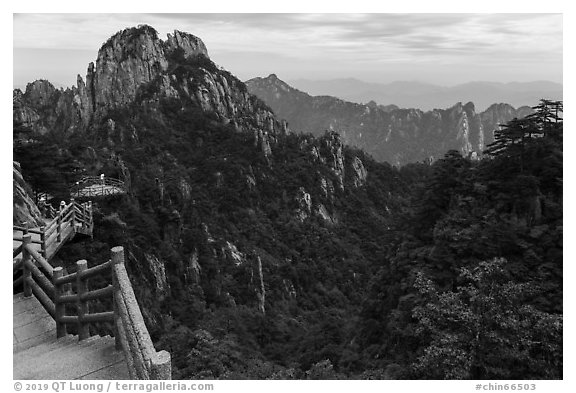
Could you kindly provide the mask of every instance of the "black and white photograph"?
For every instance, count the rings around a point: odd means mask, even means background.
[[[55,391],[52,383],[34,385],[35,381],[62,381],[61,391],[98,391],[98,381],[112,381],[112,391],[122,391],[120,381],[154,380],[158,390],[219,390],[218,380],[250,381],[371,380],[384,392],[387,381],[469,380],[456,391],[493,390],[564,391],[564,373],[563,208],[563,66],[564,14],[550,11],[434,12],[230,12],[120,13],[16,12],[12,13],[13,187],[13,355],[11,388]]]

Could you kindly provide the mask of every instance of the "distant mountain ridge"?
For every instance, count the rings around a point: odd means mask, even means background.
[[[313,97],[282,82],[275,75],[251,81],[250,88],[274,105],[276,113],[231,73],[213,63],[201,38],[178,30],[163,40],[152,26],[142,25],[121,30],[103,44],[84,78],[78,76],[76,86],[62,91],[46,80],[38,80],[13,93],[13,161],[14,218],[20,225],[40,215],[26,195],[49,193],[55,205],[70,197],[69,186],[88,174],[122,179],[129,192],[119,197],[95,200],[93,238],[84,237],[61,248],[58,262],[74,271],[76,260],[105,261],[112,246],[124,245],[127,271],[156,351],[169,351],[172,379],[352,380],[369,379],[562,379],[563,179],[562,122],[546,120],[558,107],[544,107],[530,121],[521,122],[528,140],[505,146],[491,159],[476,163],[453,152],[432,163],[394,168],[342,143],[361,144],[395,164],[433,155],[440,157],[451,147],[467,154],[487,144],[491,129],[507,118],[524,114],[505,103],[478,114],[471,103],[428,112],[372,102],[364,106],[328,96]],[[290,117],[296,131],[310,129],[322,137],[293,132],[279,116]],[[96,326],[92,334],[108,334],[113,330],[111,324]]]
[[[25,91],[13,90],[13,144],[15,160],[21,163],[23,177],[33,172],[31,188],[68,198],[69,185],[85,174],[99,174],[122,179],[130,192],[119,198],[98,201],[93,239],[76,243],[62,261],[78,260],[72,254],[101,260],[115,244],[126,246],[126,261],[138,301],[158,349],[170,350],[173,379],[199,378],[264,379],[285,375],[302,376],[317,363],[326,365],[324,347],[334,348],[333,331],[318,323],[325,320],[343,330],[359,310],[363,292],[378,268],[388,242],[379,240],[386,235],[394,213],[409,190],[399,170],[375,162],[368,157],[344,146],[336,132],[317,138],[291,133],[263,102],[249,93],[244,83],[212,62],[201,38],[177,30],[163,41],[153,27],[142,25],[117,32],[100,47],[95,62],[89,63],[86,78],[78,77],[75,87],[61,91],[45,79],[29,83]],[[240,323],[224,332],[220,328],[229,315]],[[289,335],[275,333],[295,317]],[[20,199],[14,182],[15,210]],[[341,330],[342,343],[348,343],[348,333]],[[290,368],[294,358],[298,375]]]
[[[532,112],[530,107],[515,108],[508,104],[493,104],[485,112],[477,113],[473,102],[452,104],[448,109],[436,109],[426,112],[419,109],[401,109],[394,105],[383,106],[372,102],[365,105],[347,101],[331,96],[312,96],[292,87],[273,74],[265,78],[255,78],[246,82],[249,91],[261,99],[272,108],[276,115],[287,120],[292,130],[320,135],[326,130],[332,130],[340,133],[344,142],[362,149],[372,155],[375,159],[397,165],[441,157],[449,150],[454,149],[460,151],[464,156],[473,155],[481,155],[487,145],[494,140],[494,129],[516,117],[523,117]]]
[[[349,101],[363,103],[374,101],[381,105],[393,104],[403,108],[417,108],[423,110],[429,110],[451,106],[456,102],[474,102],[477,110],[484,111],[492,104],[498,102],[505,102],[515,107],[535,104],[541,98],[545,97],[555,100],[561,100],[563,95],[563,84],[548,81],[518,82],[505,83],[478,81],[447,87],[422,82],[406,81],[400,81],[384,84],[367,82],[352,78],[346,79],[320,80],[312,80],[302,79],[287,81],[290,85],[311,95],[331,95]]]

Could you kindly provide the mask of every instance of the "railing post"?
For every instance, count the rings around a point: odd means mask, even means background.
[[[171,380],[171,356],[169,352],[163,350],[156,353],[152,361],[151,374],[151,380]]]
[[[115,346],[117,350],[122,350],[122,344],[120,338],[119,330],[122,323],[122,319],[118,307],[118,302],[123,300],[121,291],[120,287],[116,273],[116,266],[124,264],[124,249],[120,246],[111,248],[112,273],[113,289],[114,287],[113,298],[114,326]]]
[[[92,237],[93,235],[93,207],[91,199],[88,203],[89,213],[89,219],[90,231]]]
[[[28,268],[26,262],[30,260],[31,256],[26,247],[31,243],[31,234],[24,234],[22,240],[22,258],[23,280],[23,287],[24,297],[28,297],[32,296],[32,290],[28,283],[28,279],[31,278],[31,272]]]
[[[61,221],[62,217],[61,213],[62,211],[62,209],[57,218],[57,242],[61,242]]]
[[[74,197],[72,197],[70,198],[71,204],[72,213],[71,218],[71,223],[73,231],[76,232],[76,224],[75,226],[76,218],[76,213],[75,208]]]
[[[47,253],[46,235],[45,232],[45,226],[41,226],[40,229],[41,253],[41,254],[44,258],[44,259],[48,260]]]
[[[57,338],[65,337],[67,333],[66,328],[66,324],[62,323],[62,319],[65,315],[65,304],[60,302],[60,297],[63,293],[63,286],[57,283],[57,279],[63,277],[63,267],[55,267],[53,273],[52,282],[54,286],[55,290],[55,296],[54,300],[55,306],[55,317]]]
[[[81,273],[87,269],[87,260],[80,260],[76,262],[77,268],[77,275],[76,279],[77,289],[77,295],[78,297],[77,302],[78,324],[78,331],[79,341],[89,338],[89,325],[84,322],[84,317],[88,312],[87,307],[87,303],[81,300],[82,295],[87,292],[87,285],[86,281],[81,278]]]

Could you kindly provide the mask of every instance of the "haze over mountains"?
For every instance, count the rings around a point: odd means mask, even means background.
[[[57,196],[56,200],[69,198],[69,186],[84,174],[101,174],[123,180],[131,192],[119,199],[97,201],[94,239],[60,250],[62,261],[77,261],[75,254],[101,261],[112,245],[125,245],[130,277],[156,346],[171,352],[173,379],[217,379],[307,378],[306,372],[318,362],[321,370],[331,353],[341,353],[340,343],[350,342],[343,330],[357,315],[369,279],[375,275],[387,242],[364,240],[384,236],[399,198],[387,191],[406,192],[405,184],[397,179],[398,171],[346,147],[335,132],[319,138],[291,133],[263,102],[249,93],[243,82],[211,61],[202,39],[179,30],[162,40],[154,28],[144,25],[119,31],[102,45],[94,62],[89,63],[86,78],[79,76],[75,87],[60,91],[45,79],[29,83],[25,91],[13,90],[14,157],[21,165],[22,175],[35,191]],[[334,327],[341,338],[333,339]]]
[[[478,114],[473,103],[451,103],[448,108],[429,111],[349,102],[329,96],[313,97],[286,84],[274,75],[245,82],[212,62],[202,38],[177,30],[162,39],[153,27],[144,24],[115,33],[102,46],[74,87],[60,91],[48,79],[29,82],[25,91],[13,90],[13,155],[22,176],[14,170],[14,193],[34,205],[34,195],[49,194],[56,205],[70,197],[69,186],[86,174],[122,179],[130,192],[120,197],[94,201],[94,238],[78,239],[59,250],[58,263],[72,272],[77,259],[85,258],[90,262],[107,260],[111,246],[125,246],[126,267],[156,350],[170,351],[172,379],[528,379],[562,379],[563,179],[561,102],[545,104],[530,118],[495,136],[499,145],[487,160],[468,160],[493,140],[492,130],[507,119],[524,116],[531,108],[497,104]],[[435,161],[394,167],[344,143],[364,147],[376,158],[398,164],[435,156]],[[15,226],[31,220],[14,217]]]
[[[481,112],[476,110],[475,103],[469,102],[464,104],[460,101],[452,102],[443,108],[426,111],[419,109],[402,109],[393,104],[385,106],[377,104],[373,101],[365,105],[346,101],[330,96],[312,96],[292,87],[273,74],[265,78],[255,78],[246,82],[249,91],[270,106],[276,115],[287,120],[291,130],[322,135],[326,129],[338,132],[345,143],[362,149],[372,155],[376,160],[389,162],[394,165],[402,165],[412,162],[440,158],[450,149],[458,150],[463,156],[481,155],[487,146],[494,141],[494,129],[516,117],[521,118],[532,112],[529,106],[516,108],[508,104],[493,104],[487,109]],[[539,100],[535,100],[531,104],[535,105]]]
[[[473,82],[447,87],[428,83],[413,81],[398,81],[386,84],[367,82],[353,78],[344,79],[320,80],[300,79],[287,81],[290,85],[311,95],[327,95],[358,103],[366,103],[374,101],[382,105],[394,104],[402,108],[417,108],[423,110],[431,110],[437,108],[445,108],[453,105],[457,102],[474,102],[477,111],[483,111],[495,103],[506,103],[516,107],[536,104],[540,98],[545,97],[555,100],[561,100],[563,95],[563,84],[547,81],[521,82],[504,83],[481,81]]]

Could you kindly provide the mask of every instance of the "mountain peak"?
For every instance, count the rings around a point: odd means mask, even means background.
[[[278,86],[285,88],[290,88],[288,89],[293,90],[294,88],[279,78],[278,77],[274,72],[267,77],[265,78],[260,78],[264,83],[265,82],[269,83],[273,85]],[[255,79],[259,79],[259,78],[255,78]]]
[[[88,70],[86,81],[86,88],[94,93],[88,97],[92,101],[91,106],[94,110],[103,107],[118,107],[133,101],[141,87],[154,81],[158,82],[162,77],[164,86],[171,85],[165,75],[171,63],[183,63],[189,61],[194,63],[196,59],[202,57],[206,59],[205,64],[210,63],[208,52],[205,45],[201,39],[191,34],[176,30],[172,34],[168,34],[165,42],[159,38],[157,32],[153,27],[146,25],[141,25],[125,29],[115,34],[100,48],[95,66],[91,65]],[[174,96],[174,92],[168,89],[170,94]]]
[[[38,129],[52,129],[60,127],[69,130],[88,127],[89,123],[98,124],[110,116],[111,111],[136,105],[147,105],[158,110],[168,101],[183,107],[194,106],[205,112],[213,113],[219,121],[227,124],[231,122],[237,130],[251,130],[255,128],[272,133],[286,131],[286,126],[276,120],[272,112],[265,104],[248,94],[246,86],[230,73],[218,67],[209,59],[206,47],[201,39],[189,33],[176,30],[163,41],[155,29],[147,25],[141,25],[119,31],[108,39],[99,50],[96,61],[89,64],[85,80],[77,77],[77,87],[61,92],[47,81],[38,81],[28,87],[26,93],[13,93],[15,101],[23,103],[16,116],[24,123],[33,125]],[[37,124],[36,110],[49,104],[55,115],[45,124]],[[248,113],[253,114],[255,118],[249,118]]]
[[[464,105],[464,109],[471,112],[475,112],[475,106],[473,102],[469,101]]]
[[[108,39],[101,47],[99,51],[99,55],[107,50],[116,46],[116,44],[120,42],[128,47],[133,47],[139,41],[161,41],[156,30],[152,27],[148,25],[139,25],[136,27],[129,27],[117,32]]]
[[[285,92],[289,92],[300,96],[302,95],[307,96],[309,95],[293,87],[284,81],[279,78],[274,72],[265,78],[261,77],[257,77],[249,80],[245,82],[249,89],[256,90],[262,90],[271,89],[278,93]]]
[[[459,101],[444,109],[436,109],[426,112],[419,109],[400,109],[395,105],[379,105],[375,100],[371,100],[365,105],[349,102],[330,96],[311,96],[273,79],[269,78],[256,78],[246,83],[249,91],[257,96],[270,106],[276,115],[287,120],[293,130],[308,132],[318,136],[327,129],[340,133],[344,143],[364,149],[377,160],[388,161],[396,165],[419,161],[433,157],[440,157],[449,149],[459,150],[464,157],[473,152],[479,155],[494,138],[493,132],[498,126],[516,117],[530,113],[516,110],[510,106],[494,107],[488,112],[477,113],[474,102],[468,101]]]
[[[45,106],[52,98],[53,94],[57,92],[57,89],[48,80],[40,79],[33,82],[27,84],[26,89],[24,95],[26,99],[35,105],[40,106]]]
[[[130,57],[139,57],[146,60],[150,55],[154,55],[155,57],[168,55],[178,50],[183,51],[184,57],[188,58],[193,56],[202,55],[209,58],[206,46],[200,38],[189,33],[176,30],[172,34],[168,33],[166,41],[160,39],[157,32],[153,27],[144,24],[133,27],[127,28],[116,33],[105,42],[100,49],[98,57],[104,57],[112,51],[118,56],[114,60],[125,60]]]
[[[208,52],[206,46],[200,38],[193,35],[189,33],[180,31],[175,29],[173,35],[169,34],[167,36],[168,38],[165,44],[168,50],[171,51],[179,49],[183,50],[185,59],[193,56],[202,55],[209,59]]]

